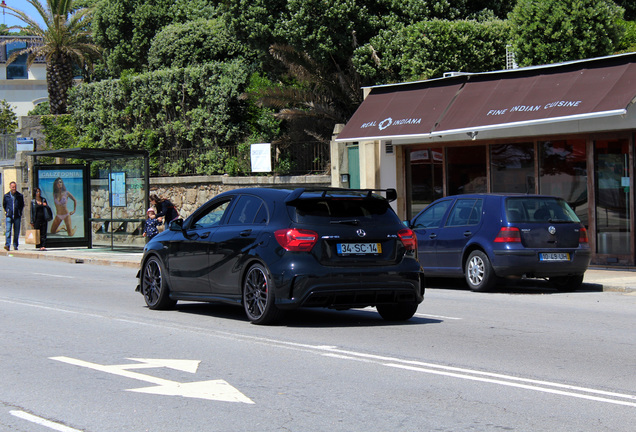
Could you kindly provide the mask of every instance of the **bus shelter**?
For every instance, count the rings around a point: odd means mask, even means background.
[[[149,202],[149,156],[146,150],[121,150],[73,148],[30,152],[29,183],[33,192],[38,187],[53,211],[53,219],[47,225],[47,247],[85,246],[89,248],[98,247],[109,247],[113,249],[129,248],[138,249],[144,247],[143,227]]]

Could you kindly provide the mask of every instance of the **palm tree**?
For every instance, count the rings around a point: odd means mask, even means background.
[[[98,57],[100,53],[99,47],[92,43],[90,24],[93,9],[89,8],[82,8],[74,10],[74,0],[46,0],[46,7],[38,0],[25,0],[37,10],[45,25],[42,27],[33,19],[20,10],[5,5],[8,14],[21,20],[26,26],[15,26],[10,29],[18,29],[31,36],[35,36],[43,42],[27,44],[25,49],[15,51],[7,60],[7,64],[15,61],[20,55],[27,54],[27,68],[37,59],[42,57],[46,62],[46,72],[50,109],[52,114],[65,114],[67,110],[67,94],[73,83],[73,66],[86,67],[91,67],[94,59]],[[22,38],[18,37],[0,41],[0,47],[15,41],[32,42],[32,38]]]
[[[281,137],[296,141],[304,135],[322,142],[329,142],[335,124],[347,122],[362,101],[360,78],[350,61],[343,68],[334,61],[332,65],[324,65],[310,57],[307,53],[299,51],[288,45],[275,44],[270,47],[270,54],[287,68],[289,77],[295,85],[279,86],[259,90],[245,96],[254,99],[257,105],[279,110],[273,115],[280,120],[285,120],[288,124],[288,137]]]

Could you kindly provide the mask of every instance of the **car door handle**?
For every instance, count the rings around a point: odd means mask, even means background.
[[[472,232],[470,231],[466,231],[462,234],[466,237],[470,237],[472,234]]]
[[[433,233],[434,234],[430,234],[429,237],[431,239],[435,239],[437,236],[437,234]]]
[[[210,233],[211,232],[206,232],[202,234],[201,233],[200,238],[204,239],[208,237],[209,237]]]
[[[241,236],[246,237],[244,236],[249,236],[251,234],[252,230],[250,229],[242,231],[238,234]]]

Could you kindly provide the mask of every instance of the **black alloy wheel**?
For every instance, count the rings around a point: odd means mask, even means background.
[[[276,306],[274,293],[266,270],[261,264],[254,264],[249,269],[244,279],[242,292],[244,308],[249,320],[254,324],[271,324],[275,322],[280,318],[281,312]]]
[[[163,276],[165,274],[163,265],[159,259],[153,256],[147,260],[143,267],[141,275],[141,291],[144,297],[145,302],[149,308],[155,310],[168,309],[175,306],[177,302],[169,298],[169,290],[167,282]]]

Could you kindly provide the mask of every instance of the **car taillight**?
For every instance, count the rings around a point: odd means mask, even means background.
[[[276,231],[275,232],[275,237],[279,244],[285,249],[289,251],[299,251],[301,252],[310,251],[316,243],[319,235],[315,232],[310,230],[296,229],[281,229]]]
[[[521,242],[521,237],[519,228],[515,227],[501,227],[500,231],[494,240],[495,243],[510,243]]]
[[[589,243],[589,240],[586,228],[582,227],[580,229],[579,239],[579,243]]]
[[[415,232],[410,229],[403,229],[398,232],[398,236],[404,245],[407,251],[416,250],[417,248],[417,241]]]

